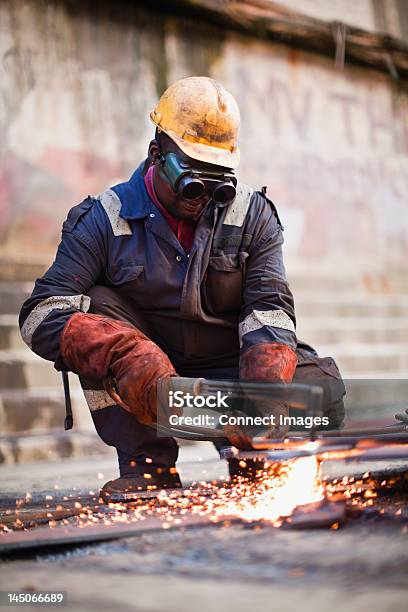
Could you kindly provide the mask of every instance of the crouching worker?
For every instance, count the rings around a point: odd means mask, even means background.
[[[238,137],[239,111],[233,96],[214,80],[203,77],[191,77],[176,82],[167,89],[150,115],[156,129],[146,157],[127,182],[115,186],[96,197],[88,197],[68,213],[54,263],[36,283],[31,297],[23,304],[20,316],[21,337],[41,357],[53,361],[57,370],[78,373],[97,432],[105,443],[117,449],[120,477],[106,484],[102,491],[104,498],[124,492],[142,494],[148,489],[176,488],[182,486],[176,470],[178,447],[175,439],[156,435],[156,382],[162,378],[180,376],[290,383],[310,381],[325,383],[324,409],[332,428],[342,425],[344,387],[334,360],[319,357],[313,349],[297,341],[293,298],[286,279],[282,256],[282,228],[275,206],[263,193],[238,182],[235,174],[239,161]],[[122,403],[115,402],[103,384],[112,376]],[[231,477],[237,475],[237,464],[230,462]]]

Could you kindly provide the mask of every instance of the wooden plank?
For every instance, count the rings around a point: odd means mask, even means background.
[[[373,33],[336,21],[330,22],[307,16],[268,0],[172,0],[160,5],[166,11],[177,9],[185,15],[200,16],[207,21],[235,30],[246,32],[254,36],[271,38],[280,42],[312,50],[331,56],[339,67],[347,60],[388,72],[393,79],[408,78],[408,45],[399,39],[380,33]]]

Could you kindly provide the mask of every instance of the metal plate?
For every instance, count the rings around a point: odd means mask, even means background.
[[[0,536],[0,555],[5,556],[14,553],[35,551],[64,546],[80,545],[136,536],[150,531],[161,531],[166,525],[166,520],[150,517],[140,521],[110,525],[105,524],[78,528],[76,525],[55,528],[43,527],[37,528],[30,531],[21,531],[9,533]],[[216,524],[223,524],[227,519],[216,523],[207,516],[189,515],[180,515],[178,523],[172,522],[167,524],[170,529],[180,529],[201,526],[210,526]]]

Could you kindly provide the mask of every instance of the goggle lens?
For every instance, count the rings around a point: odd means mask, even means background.
[[[182,196],[184,198],[188,200],[194,200],[199,198],[203,196],[206,190],[204,183],[200,180],[196,179],[192,179],[187,177],[180,181],[179,192]]]
[[[236,195],[236,189],[234,185],[229,183],[223,183],[215,188],[212,195],[213,200],[219,204],[223,204],[228,202],[234,199]]]

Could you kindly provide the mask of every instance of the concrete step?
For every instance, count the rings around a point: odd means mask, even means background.
[[[383,304],[391,304],[393,303],[408,306],[408,293],[400,292],[390,295],[372,294],[365,292],[351,292],[349,291],[345,292],[337,290],[333,291],[327,290],[313,291],[305,290],[299,292],[299,299],[312,302],[336,303],[347,304],[357,303],[362,304],[372,303]]]
[[[0,315],[5,314],[18,314],[24,301],[28,298],[32,291],[35,282],[0,282]]]
[[[295,272],[288,274],[288,282],[293,293],[297,294],[298,292],[309,291],[341,291],[345,292],[365,290],[365,286],[359,277],[341,276],[333,274],[329,276],[328,275],[314,274],[309,271],[303,273],[299,272],[300,273]]]
[[[16,314],[0,314],[0,350],[11,349],[22,349],[26,346],[22,340],[18,324],[18,320]]]
[[[376,344],[356,343],[348,343],[346,344],[335,345],[317,344],[314,347],[321,356],[332,356],[336,361],[344,377],[357,373],[363,377],[371,372],[381,372],[390,374],[395,373],[404,373],[408,371],[408,346],[404,344],[400,345],[398,344],[380,343]]]
[[[353,272],[351,269],[347,274],[338,272],[335,265],[330,266],[331,269],[323,270],[321,261],[316,262],[316,273],[308,261],[303,267],[297,262],[293,269],[288,272],[288,279],[291,287],[294,292],[305,290],[330,290],[348,292],[364,291],[368,294],[373,294],[390,295],[396,292],[408,292],[408,278],[405,270],[381,271],[367,271],[363,273],[359,270]]]
[[[343,344],[353,342],[373,344],[374,343],[408,343],[408,318],[400,317],[391,318],[381,317],[371,317],[367,318],[359,317],[320,317],[318,318],[298,319],[297,330],[298,337],[303,339],[310,344]]]
[[[65,414],[65,401],[62,382],[59,387],[49,388],[32,388],[23,390],[17,389],[0,389],[0,430],[2,434],[31,433],[39,433],[54,429],[59,430],[63,429]],[[74,375],[70,375],[71,397],[74,420],[74,427],[76,431],[93,431],[94,427],[87,404],[77,379]]]
[[[20,260],[2,257],[0,261],[0,281],[7,282],[22,282],[26,281],[30,282],[35,279],[43,275],[51,262],[44,261],[44,259],[37,260],[35,256],[31,253],[24,259]]]
[[[25,347],[21,349],[5,350],[0,350],[0,389],[25,389],[30,388],[61,386],[61,374],[55,370],[52,363],[41,358]]]
[[[399,317],[408,318],[408,294],[398,294],[391,296],[368,296],[365,294],[347,294],[331,292],[303,292],[295,295],[295,305],[297,316],[299,320],[320,317],[350,317],[354,318],[359,317],[369,318],[374,317],[387,317],[394,318]]]
[[[59,430],[51,431],[29,435],[16,435],[0,436],[0,463],[5,464],[30,463],[38,461],[56,461],[69,458],[82,458],[108,456],[116,457],[115,448],[105,445],[95,432],[84,432]]]

